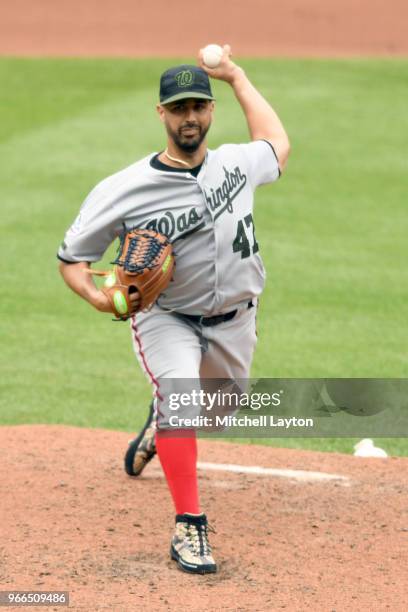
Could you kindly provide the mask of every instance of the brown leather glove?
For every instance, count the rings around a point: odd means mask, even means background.
[[[133,229],[122,236],[117,257],[113,263],[115,268],[108,272],[89,269],[89,273],[107,277],[102,290],[109,299],[112,309],[118,320],[126,320],[136,312],[149,309],[168,285],[171,279],[174,267],[174,257],[171,244],[167,237],[155,231],[146,229]],[[130,299],[130,295],[136,291],[139,295],[139,303],[136,311]]]

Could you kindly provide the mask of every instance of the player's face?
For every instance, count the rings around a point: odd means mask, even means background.
[[[164,105],[158,105],[158,111],[161,119],[165,125],[168,136],[171,138],[178,148],[185,152],[192,153],[196,151],[204,140],[209,128],[211,124],[214,105],[213,101],[196,99],[185,99]]]

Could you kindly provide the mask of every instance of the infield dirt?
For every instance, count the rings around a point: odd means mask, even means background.
[[[3,2],[0,11],[0,54],[17,55],[119,56],[194,56],[198,48],[212,42],[230,43],[235,54],[242,56],[267,56],[276,55],[299,56],[400,55],[408,53],[408,39],[406,32],[408,5],[405,0],[391,0],[386,4],[381,0],[287,0],[283,2],[268,0],[239,0],[229,1],[207,0],[202,6],[183,0],[175,2],[140,0],[69,0],[35,0],[13,0],[13,2]]]
[[[180,572],[168,556],[174,518],[168,490],[156,457],[140,479],[129,478],[123,471],[122,460],[129,436],[125,433],[40,425],[0,427],[1,495],[1,546],[0,581],[2,590],[69,590],[71,610],[102,610],[127,611],[139,609],[167,611],[264,611],[286,609],[292,611],[404,611],[408,609],[408,490],[406,480],[407,458],[358,459],[351,456],[206,441],[200,441],[200,461],[319,471],[347,476],[348,482],[299,482],[290,479],[228,473],[200,472],[201,503],[216,531],[211,538],[220,573],[208,576],[192,576]]]

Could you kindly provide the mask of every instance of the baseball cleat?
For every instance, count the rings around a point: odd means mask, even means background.
[[[214,573],[218,570],[212,555],[211,547],[208,540],[208,530],[215,531],[209,527],[205,514],[195,515],[186,513],[181,515],[176,515],[176,526],[170,549],[171,558],[177,562],[180,569],[186,572],[199,574]]]
[[[149,414],[146,422],[143,428],[137,437],[129,442],[129,446],[125,455],[124,461],[124,465],[126,473],[131,476],[139,476],[142,472],[147,464],[157,454],[155,441],[156,425],[154,418],[153,401],[149,408]]]

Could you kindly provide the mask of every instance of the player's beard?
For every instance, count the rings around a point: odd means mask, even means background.
[[[209,129],[210,125],[204,127],[200,125],[194,124],[186,124],[181,127],[177,132],[173,131],[168,125],[167,127],[167,131],[169,135],[172,139],[176,146],[182,151],[189,154],[193,153],[198,149],[205,138]],[[187,128],[197,128],[197,135],[194,137],[189,137],[183,136],[183,130]]]

